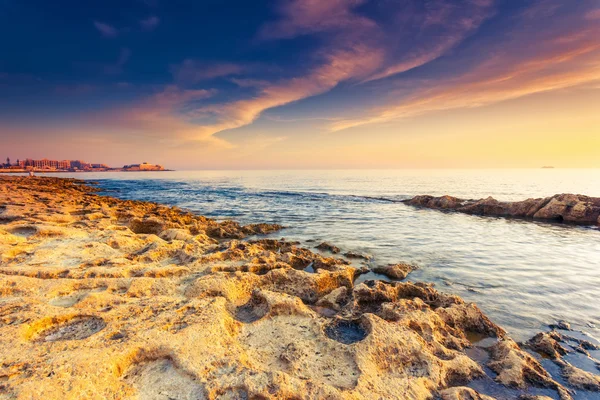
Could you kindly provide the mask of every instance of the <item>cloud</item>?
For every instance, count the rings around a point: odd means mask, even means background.
[[[596,20],[600,19],[600,8],[597,8],[590,11],[586,14],[586,18],[590,20]]]
[[[199,138],[204,138],[226,130],[237,128],[250,124],[258,118],[263,111],[327,92],[343,81],[358,77],[363,77],[373,71],[381,61],[381,54],[375,53],[370,49],[360,45],[350,49],[343,49],[327,55],[325,62],[311,71],[308,75],[282,81],[262,88],[259,94],[252,98],[224,104],[216,104],[194,110],[193,114],[197,116],[204,116],[209,115],[217,118],[219,122],[198,127],[195,131]]]
[[[160,23],[160,19],[155,16],[151,16],[147,18],[140,21],[140,25],[142,29],[147,31],[151,31],[157,28]]]
[[[252,66],[223,62],[214,63],[190,59],[170,67],[174,82],[138,104],[116,113],[114,120],[128,128],[171,140],[173,145],[197,141],[228,148],[231,144],[215,136],[221,132],[251,124],[266,111],[326,93],[345,82],[353,83],[356,93],[372,90],[376,85],[381,91],[379,106],[367,108],[362,114],[347,116],[325,118],[332,132],[369,124],[386,122],[441,110],[477,107],[540,92],[574,86],[600,79],[598,60],[599,45],[593,40],[600,32],[589,23],[583,24],[581,20],[591,21],[590,14],[575,13],[564,17],[570,21],[558,25],[548,23],[560,11],[555,0],[537,1],[533,8],[511,16],[516,28],[501,36],[486,37],[462,51],[467,56],[451,65],[464,68],[464,74],[453,71],[435,72],[430,80],[393,79],[375,84],[373,81],[394,76],[439,59],[455,50],[497,12],[495,0],[409,0],[401,2],[379,2],[379,13],[359,14],[360,7],[369,5],[366,0],[285,0],[278,3],[278,19],[265,24],[257,33],[261,41],[290,40],[303,35],[319,35],[318,47],[305,57],[306,69],[291,78],[275,79],[273,74],[260,76]],[[216,78],[226,78],[237,85],[242,96],[249,96],[247,88],[253,88],[253,96],[229,101],[206,100],[217,92],[209,89],[188,89]],[[112,71],[121,71],[131,54],[123,51]],[[541,21],[535,20],[534,15],[542,15]]]
[[[190,101],[195,100],[206,99],[212,96],[216,93],[216,90],[198,89],[182,89],[175,85],[166,85],[161,91],[154,94],[147,100],[146,104],[161,107],[173,107],[184,104]]]
[[[438,80],[428,85],[419,85],[409,96],[369,110],[361,118],[351,118],[335,122],[330,125],[330,131],[337,131],[372,124],[383,123],[442,110],[479,107],[538,93],[562,89],[586,84],[593,85],[600,82],[600,44],[595,39],[600,33],[600,27],[591,26],[567,37],[560,31],[542,40],[529,42],[519,35],[515,36],[513,43],[502,43],[508,50],[485,60],[461,76],[444,80]],[[511,53],[510,48],[521,48],[521,53]],[[522,32],[527,36],[527,31]]]
[[[190,59],[169,67],[177,86],[167,87],[164,91],[130,110],[122,120],[130,125],[145,126],[149,129],[171,132],[174,137],[200,141],[217,140],[214,135],[220,132],[241,127],[252,123],[266,110],[325,93],[346,81],[363,82],[392,75],[429,62],[456,45],[489,15],[492,0],[463,0],[464,7],[452,6],[438,0],[430,0],[426,2],[433,11],[421,12],[419,19],[410,23],[410,30],[403,33],[412,34],[417,30],[427,33],[425,40],[416,44],[414,48],[397,45],[398,21],[392,20],[385,25],[358,13],[358,7],[366,4],[366,0],[282,0],[277,7],[279,18],[264,25],[257,35],[262,40],[282,40],[308,34],[319,34],[323,44],[306,59],[314,66],[292,78],[278,80],[253,78],[244,75],[257,69],[234,63],[212,63]],[[254,97],[209,105],[198,104],[199,98],[204,98],[202,93],[179,88],[227,76],[240,88],[252,88],[257,91]],[[108,70],[117,73],[130,56],[129,54]],[[420,7],[421,1],[414,0],[409,2],[413,7]],[[148,19],[148,27],[155,25],[160,21]],[[395,10],[398,18],[402,18],[401,10]],[[439,34],[430,35],[431,31]]]
[[[170,70],[176,82],[187,84],[195,84],[207,80],[239,74],[245,70],[244,66],[232,63],[209,63],[186,59],[181,64],[171,65]]]
[[[271,83],[267,80],[256,79],[246,78],[231,78],[230,81],[243,88],[263,88],[268,87]]]
[[[280,16],[278,20],[265,24],[258,34],[261,40],[289,39],[306,34],[322,34],[324,44],[309,57],[317,64],[303,76],[275,82],[235,77],[231,81],[242,87],[253,87],[259,91],[253,98],[190,109],[188,113],[199,125],[194,134],[203,139],[226,130],[238,128],[252,123],[266,110],[325,93],[345,81],[367,81],[392,75],[426,63],[440,56],[474,30],[491,14],[492,0],[463,0],[464,7],[448,6],[442,13],[434,6],[444,4],[438,0],[428,2],[434,11],[422,14],[417,24],[411,24],[411,29],[422,30],[426,28],[439,33],[442,25],[448,35],[433,35],[435,39],[426,43],[429,47],[424,50],[415,49],[401,60],[394,56],[396,39],[390,29],[397,25],[393,21],[386,26],[378,25],[375,21],[356,13],[357,7],[366,4],[364,0],[290,0],[280,2],[277,10]],[[208,64],[186,59],[182,64],[170,67],[176,82],[180,84],[194,84],[214,78],[242,74],[248,70],[236,64]],[[470,17],[462,16],[470,9]],[[413,5],[420,5],[420,1],[413,1]],[[217,122],[203,123],[208,120]]]
[[[354,14],[351,10],[366,2],[363,0],[293,0],[289,1],[281,1],[278,10],[281,18],[277,21],[266,24],[259,32],[259,37],[265,39],[274,39],[291,38],[299,35],[336,30],[347,30],[351,27],[358,30],[369,29],[375,26],[374,22],[367,18]]]
[[[102,22],[94,21],[93,23],[95,27],[102,35],[103,36],[107,38],[116,38],[119,34],[118,30],[114,27],[108,24]]]
[[[136,103],[103,112],[96,112],[85,117],[83,122],[88,125],[103,129],[112,132],[126,132],[131,135],[140,135],[169,147],[178,147],[190,142],[203,142],[208,145],[224,148],[230,148],[231,144],[221,139],[212,137],[208,135],[201,137],[197,131],[197,126],[179,112],[182,108],[194,102],[198,102],[209,98],[215,94],[216,90],[196,89],[183,89],[175,85],[167,85],[151,95]]]
[[[492,0],[463,0],[452,2],[448,2],[444,0],[427,0],[419,3],[407,2],[402,6],[390,11],[392,17],[389,23],[381,29],[385,30],[386,42],[386,61],[380,70],[365,81],[381,79],[417,68],[433,61],[446,54],[479,29],[483,23],[496,13],[496,2]],[[410,37],[411,41],[399,40],[389,40],[393,37],[403,38]]]

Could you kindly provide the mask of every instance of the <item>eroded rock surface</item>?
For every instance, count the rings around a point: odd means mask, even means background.
[[[596,351],[600,350],[600,345],[594,344],[587,340],[577,338],[560,332],[556,330],[548,332],[543,332],[536,335],[527,342],[527,346],[534,351],[542,355],[551,359],[561,370],[562,376],[568,385],[577,389],[596,392],[600,392],[600,375],[595,374],[580,368],[567,361],[565,356],[576,353],[599,366],[600,362],[593,357],[588,351]],[[570,329],[570,325],[564,323],[555,325],[559,326]]]
[[[390,278],[395,279],[402,280],[406,278],[410,272],[415,271],[416,267],[412,265],[404,263],[395,264],[384,266],[375,267],[373,270],[374,272],[385,275]]]
[[[450,210],[468,214],[479,215],[523,218],[572,223],[586,225],[595,225],[600,226],[600,198],[591,197],[573,194],[559,194],[549,197],[513,202],[502,202],[491,197],[477,200],[469,200],[448,196],[435,197],[428,195],[417,196],[403,202],[409,205],[440,210]]]
[[[79,182],[49,178],[0,178],[0,398],[77,398],[312,399],[316,398],[339,399],[490,399],[466,386],[475,379],[495,379],[498,383],[523,388],[538,386],[552,389],[564,399],[570,398],[568,392],[474,305],[422,283],[367,281],[354,286],[357,271],[342,259],[320,255],[287,240],[260,239],[244,240],[248,235],[272,232],[280,227],[263,224],[243,226],[231,221],[219,222],[161,205],[101,197]],[[489,362],[478,361],[468,355],[472,332],[491,341]],[[486,367],[492,368],[496,375],[486,375]]]

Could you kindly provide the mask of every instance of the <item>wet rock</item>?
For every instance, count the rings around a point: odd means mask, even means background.
[[[591,197],[573,194],[558,194],[550,197],[513,202],[502,202],[490,197],[478,200],[468,200],[447,196],[435,197],[426,195],[416,196],[403,202],[407,204],[414,206],[443,210],[451,210],[469,214],[491,216],[527,218],[552,221],[562,221],[586,225],[600,225],[600,198]]]
[[[323,242],[316,246],[316,248],[322,251],[326,251],[336,254],[340,253],[341,250],[338,247],[327,242]]]
[[[272,224],[260,223],[258,224],[252,224],[244,226],[243,230],[246,235],[264,235],[279,231],[285,227],[278,224]]]
[[[555,329],[565,330],[570,331],[571,329],[571,325],[567,322],[563,320],[561,320],[554,324],[550,325],[550,328]]]
[[[344,256],[348,258],[355,259],[361,259],[365,261],[369,261],[372,259],[372,255],[351,251],[348,252],[344,253]]]
[[[527,345],[533,350],[537,352],[545,355],[553,359],[559,359],[563,356],[569,352],[558,342],[562,341],[562,337],[558,332],[553,331],[548,333],[540,333],[536,335],[527,342]]]
[[[448,210],[447,209],[453,210],[460,207],[464,204],[465,200],[450,196],[446,195],[440,197],[436,197],[428,195],[420,195],[406,201],[407,204],[429,208]]]
[[[372,270],[377,273],[382,274],[390,278],[395,279],[401,280],[405,279],[410,272],[414,271],[417,267],[408,264],[402,263],[377,267]]]
[[[580,389],[598,392],[600,389],[600,376],[592,374],[586,371],[580,369],[568,363],[564,363],[562,367],[562,374],[569,384],[574,387]]]
[[[552,197],[545,206],[541,208],[534,214],[533,218],[574,222],[582,224],[592,224],[596,223],[600,215],[600,198],[593,198],[581,195],[565,194],[561,194]]]
[[[361,341],[368,336],[368,330],[363,326],[365,324],[359,320],[348,320],[338,319],[330,323],[325,327],[324,332],[329,338],[348,345]]]
[[[538,386],[551,388],[558,391],[561,399],[571,399],[569,392],[561,385],[555,381],[541,365],[541,364],[530,355],[524,351],[511,339],[506,338],[489,348],[490,352],[490,360],[487,365],[491,369],[497,374],[495,380],[504,385],[521,389],[526,388],[529,384]]]

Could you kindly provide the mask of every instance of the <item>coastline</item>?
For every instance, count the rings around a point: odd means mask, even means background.
[[[98,170],[97,171],[91,170],[72,171],[64,170],[24,170],[0,170],[0,174],[19,174],[28,173],[31,171],[38,174],[69,173],[73,173],[77,174],[84,173],[93,173],[104,172],[108,173],[115,172],[174,172],[175,170],[166,169],[160,170],[148,170],[138,171],[122,169]]]
[[[571,398],[568,389],[551,377],[541,364],[473,305],[435,290],[431,285],[401,281],[388,282],[368,281],[355,286],[354,279],[361,273],[342,258],[313,252],[297,243],[252,236],[276,232],[281,226],[261,224],[243,226],[231,221],[219,222],[159,204],[122,200],[94,194],[97,190],[73,179],[0,177],[1,267],[0,348],[5,357],[0,376],[6,376],[0,388],[18,398],[46,396],[63,398],[68,389],[75,398],[93,393],[100,397],[143,397],[156,389],[157,380],[175,397],[212,398],[241,398],[259,396],[266,398],[397,398],[490,399],[467,387],[474,382],[511,387],[516,396],[529,393],[558,394],[564,399]],[[543,345],[560,346],[556,336],[534,342]],[[478,349],[486,356],[478,360],[470,349]],[[497,375],[489,377],[488,367]]]

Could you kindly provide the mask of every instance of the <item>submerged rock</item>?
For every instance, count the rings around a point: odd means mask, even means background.
[[[562,374],[569,384],[570,385],[576,388],[591,391],[600,392],[600,376],[591,373],[583,370],[572,365],[567,363],[562,366]]]
[[[405,204],[432,209],[447,210],[476,215],[525,218],[562,222],[567,222],[585,225],[595,225],[600,226],[600,198],[571,194],[558,194],[550,197],[513,202],[503,202],[490,197],[478,200],[468,200],[447,196],[436,197],[427,195],[420,195],[404,201]]]
[[[344,253],[344,256],[348,258],[355,259],[361,259],[365,261],[370,261],[372,258],[372,256],[368,254],[351,251]]]
[[[559,359],[563,356],[567,354],[568,351],[558,342],[562,340],[562,336],[558,333],[553,331],[548,333],[543,332],[538,334],[532,338],[527,342],[528,346],[533,350],[537,352],[553,359]]]
[[[417,267],[407,264],[403,263],[394,264],[390,265],[377,267],[372,270],[377,273],[382,274],[390,278],[395,279],[402,280],[406,278],[410,272],[414,271]]]
[[[573,350],[584,353],[590,360],[595,360],[587,353],[587,349],[600,349],[600,347],[586,340],[581,339],[561,334],[555,331],[539,333],[527,342],[527,345],[533,350],[551,359],[554,363],[560,367],[562,376],[572,388],[593,391],[600,391],[600,376],[581,369],[564,360],[564,356],[573,352]]]
[[[323,242],[316,246],[316,248],[323,251],[327,251],[331,253],[336,254],[340,253],[340,248],[327,242]]]

